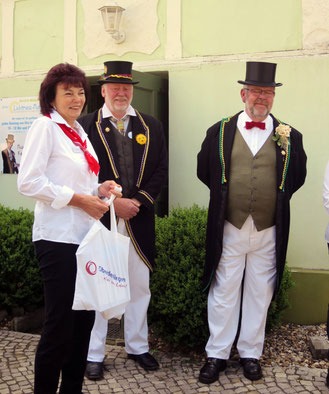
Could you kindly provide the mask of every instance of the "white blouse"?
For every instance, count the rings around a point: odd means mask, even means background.
[[[37,119],[32,124],[25,141],[18,177],[18,189],[21,194],[37,199],[34,212],[33,241],[44,240],[67,243],[80,244],[82,240],[95,220],[81,209],[67,205],[75,193],[90,195],[97,195],[98,189],[98,177],[89,170],[89,166],[81,149],[77,147],[55,122],[69,124],[54,110],[49,118],[44,116]],[[85,132],[78,122],[75,122],[75,129],[83,140],[87,140],[87,148],[97,161],[97,156]]]
[[[325,172],[323,187],[323,200],[324,206],[329,216],[329,161],[328,163]],[[329,223],[328,223],[325,234],[325,239],[329,244]]]

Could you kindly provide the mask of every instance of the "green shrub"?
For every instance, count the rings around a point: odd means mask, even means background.
[[[207,210],[194,205],[190,208],[181,208],[173,209],[168,216],[162,218],[156,217],[156,266],[151,278],[151,290],[152,294],[149,312],[149,320],[158,335],[174,346],[185,346],[195,349],[203,348],[209,336],[207,318],[207,296],[202,292],[201,285],[205,256],[205,249]],[[283,310],[288,307],[287,291],[292,285],[290,273],[286,268],[284,275],[280,292],[276,300],[272,305],[269,312],[268,327],[279,324]]]
[[[204,246],[207,216],[206,210],[194,206],[190,208],[184,208],[173,209],[169,215],[162,218],[156,217],[156,267],[151,279],[151,290],[152,294],[149,315],[150,322],[154,324],[158,333],[171,344],[185,344],[191,347],[205,341],[208,336],[206,318],[206,295],[202,293],[201,283],[202,277],[202,269],[205,258],[205,250]]]
[[[35,257],[33,244],[31,239],[32,237],[33,213],[28,210],[21,209],[15,210],[0,205],[0,309],[3,308],[10,310],[15,307],[41,306],[43,302],[43,294],[42,283],[38,263]]]
[[[296,284],[293,281],[291,272],[286,263],[280,287],[280,288],[275,300],[271,304],[268,312],[266,325],[266,329],[269,330],[274,327],[276,327],[280,325],[282,321],[282,317],[285,310],[291,306],[289,300],[288,294],[288,290]]]

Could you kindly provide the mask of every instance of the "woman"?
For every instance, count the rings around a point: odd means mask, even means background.
[[[99,168],[97,157],[87,136],[76,120],[85,107],[88,87],[84,73],[78,68],[69,64],[59,64],[50,69],[41,85],[39,95],[42,117],[35,120],[30,128],[25,142],[18,179],[18,189],[22,194],[36,199],[35,214],[33,229],[33,240],[43,279],[45,300],[45,321],[35,360],[35,393],[56,393],[61,372],[62,380],[59,393],[81,393],[90,335],[94,320],[94,311],[73,311],[72,306],[75,288],[76,268],[76,250],[93,223],[93,219],[100,219],[109,208],[100,198],[110,196],[117,184],[108,180],[99,186],[97,179]]]

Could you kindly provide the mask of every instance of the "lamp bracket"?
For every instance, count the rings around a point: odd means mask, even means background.
[[[116,31],[112,33],[111,34],[112,38],[114,39],[116,44],[119,44],[123,42],[124,40],[125,42],[126,35],[124,31]]]

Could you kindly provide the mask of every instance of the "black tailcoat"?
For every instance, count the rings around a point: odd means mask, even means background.
[[[161,122],[151,116],[136,111],[137,116],[131,116],[134,172],[134,187],[130,195],[124,195],[128,198],[134,198],[141,202],[140,211],[134,218],[125,221],[127,230],[137,252],[146,265],[152,270],[154,263],[155,230],[154,225],[154,202],[162,187],[167,181],[168,165],[167,154],[163,130]],[[100,166],[99,181],[101,183],[107,180],[114,180],[120,185],[120,177],[118,165],[118,156],[115,143],[114,128],[108,118],[102,119],[101,109],[78,119],[88,136],[97,154]],[[108,228],[110,227],[110,214],[105,214],[102,220],[103,224]]]
[[[16,162],[15,158],[15,154],[12,150],[13,159],[11,163],[9,156],[8,149],[4,149],[2,152],[3,166],[3,173],[6,174],[11,174],[18,173],[18,168],[15,166]]]
[[[208,288],[216,270],[222,253],[223,231],[227,204],[230,179],[230,162],[233,143],[237,127],[238,113],[230,118],[223,119],[208,129],[207,134],[198,156],[197,174],[199,179],[210,188],[210,198],[208,214],[206,249],[206,260],[203,281],[204,290]],[[279,288],[283,273],[285,262],[288,242],[290,221],[290,200],[293,194],[303,185],[306,175],[306,156],[302,143],[302,134],[291,127],[289,152],[282,156],[282,149],[274,142],[277,148],[276,161],[277,183],[276,213],[275,217],[276,233],[276,263],[277,271],[275,295]],[[273,115],[273,135],[279,122]]]

